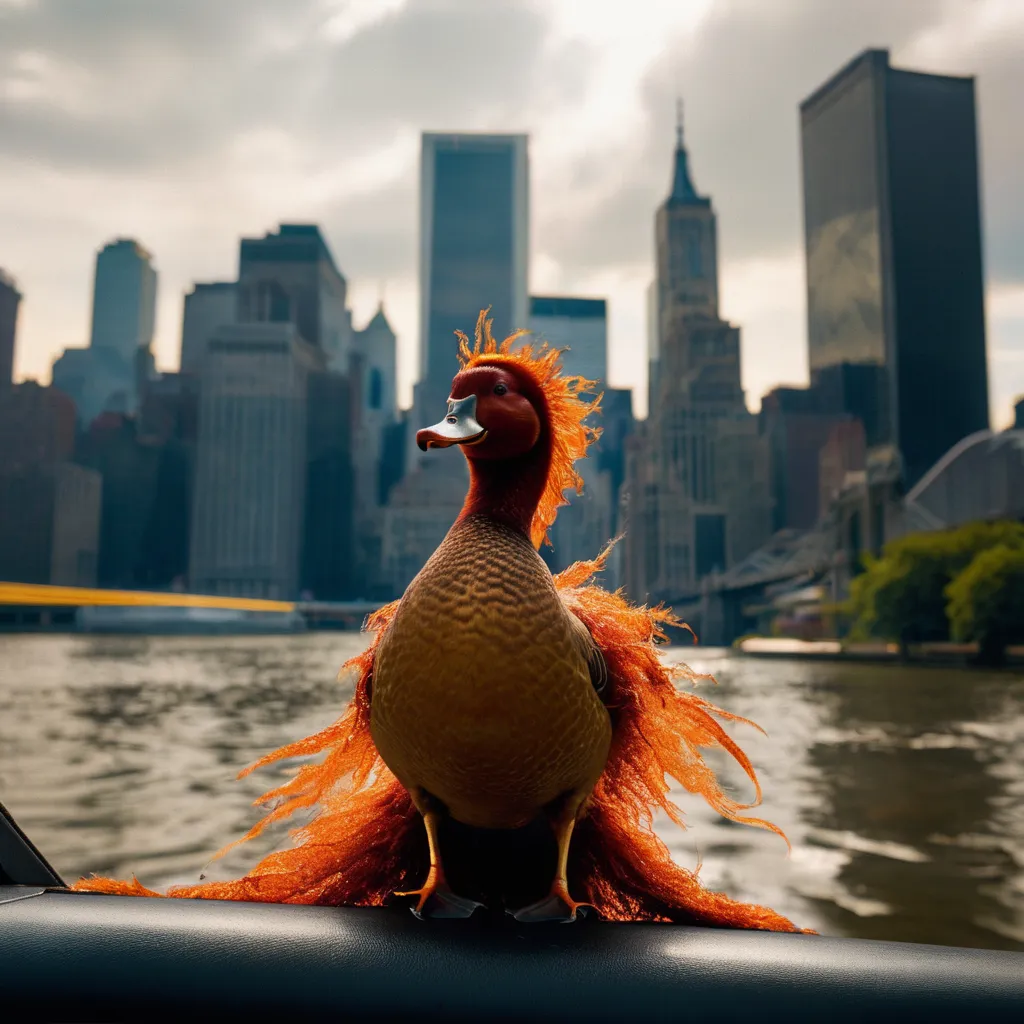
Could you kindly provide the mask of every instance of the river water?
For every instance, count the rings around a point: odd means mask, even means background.
[[[667,655],[714,674],[719,685],[701,684],[715,702],[764,726],[767,738],[742,725],[730,729],[753,759],[765,790],[763,814],[786,830],[793,850],[769,833],[724,821],[688,794],[678,794],[690,827],[658,826],[679,862],[692,869],[699,861],[704,882],[737,898],[769,904],[802,925],[828,934],[1024,950],[1024,675],[1005,672],[745,659],[712,649],[669,649]],[[356,634],[315,633],[295,636],[230,638],[0,635],[0,797],[62,875],[69,880],[91,872],[137,877],[152,887],[196,879],[205,868],[208,878],[235,877],[285,838],[283,829],[239,848],[207,868],[209,856],[257,820],[252,801],[283,776],[275,767],[235,782],[236,772],[263,753],[320,729],[339,715],[351,685],[334,681],[339,664],[361,648]],[[749,794],[749,786],[730,762],[713,760],[737,794]]]

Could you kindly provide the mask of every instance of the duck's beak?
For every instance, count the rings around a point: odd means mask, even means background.
[[[452,445],[470,445],[478,443],[484,439],[487,432],[476,420],[477,395],[471,395],[461,399],[449,399],[447,416],[441,421],[430,427],[419,430],[416,435],[417,445],[421,450],[426,451],[431,447],[446,448]]]

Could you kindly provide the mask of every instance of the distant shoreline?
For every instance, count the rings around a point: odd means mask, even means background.
[[[836,639],[809,641],[786,638],[764,637],[749,637],[736,642],[730,650],[744,657],[775,659],[787,659],[871,663],[941,665],[976,668],[977,644],[940,643],[917,644],[910,647],[906,657],[901,657],[898,645],[891,643],[846,643]],[[1006,653],[1005,667],[1024,667],[1024,647],[1009,647]]]

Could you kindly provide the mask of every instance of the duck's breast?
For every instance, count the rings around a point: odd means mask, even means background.
[[[457,819],[483,827],[510,827],[529,819],[547,803],[566,792],[592,787],[604,766],[611,735],[608,714],[594,690],[580,638],[553,585],[550,573],[525,536],[485,518],[471,518],[457,525],[411,585],[379,647],[374,668],[371,721],[374,738],[384,760],[407,787],[420,786],[443,801]]]

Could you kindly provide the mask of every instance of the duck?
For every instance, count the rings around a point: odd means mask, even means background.
[[[696,673],[659,656],[669,628],[686,628],[665,608],[640,606],[592,581],[604,570],[611,548],[554,576],[539,553],[567,493],[583,488],[575,465],[600,433],[591,423],[601,404],[592,382],[562,373],[560,350],[523,341],[522,330],[498,342],[486,310],[477,319],[474,343],[459,333],[460,362],[442,419],[415,435],[420,450],[450,458],[458,448],[469,467],[469,488],[460,514],[401,597],[368,617],[369,645],[341,669],[355,686],[345,714],[322,731],[271,752],[241,774],[298,756],[307,759],[292,777],[259,799],[270,811],[226,851],[301,811],[311,816],[286,849],[273,852],[240,879],[171,887],[164,895],[132,879],[82,878],[75,889],[131,895],[377,907],[405,899],[420,919],[468,917],[497,909],[523,923],[569,923],[591,911],[608,921],[656,921],[776,931],[803,930],[769,907],[746,903],[706,888],[695,873],[677,864],[652,825],[658,811],[683,828],[685,816],[670,796],[671,779],[731,820],[783,834],[774,824],[747,814],[762,801],[754,765],[721,723],[754,724],[709,702],[695,691]],[[736,759],[755,789],[746,804],[726,795],[701,751],[719,747]]]
[[[445,814],[464,825],[487,830],[517,830],[542,815],[551,822],[557,845],[557,871],[546,898],[514,913],[518,920],[573,920],[578,905],[567,891],[568,850],[573,828],[606,764],[612,737],[611,716],[600,695],[608,679],[604,657],[585,625],[562,600],[532,538],[533,519],[549,481],[554,440],[548,400],[537,379],[506,353],[475,361],[454,377],[445,418],[416,434],[422,451],[462,447],[470,469],[470,487],[463,509],[441,544],[409,585],[374,655],[370,732],[382,760],[407,789],[424,820],[430,852],[430,872],[423,886],[407,894],[418,897],[417,912],[450,915],[475,909],[448,888],[439,851],[439,818]]]

